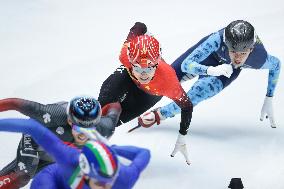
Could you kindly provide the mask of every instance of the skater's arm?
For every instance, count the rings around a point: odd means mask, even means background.
[[[150,152],[148,149],[132,146],[119,146],[113,145],[112,147],[116,152],[119,156],[123,157],[131,161],[131,163],[129,167],[132,167],[139,170],[139,172],[143,171],[148,164],[150,159]]]
[[[273,56],[268,54],[266,61],[262,67],[260,68],[263,69],[269,69],[268,83],[267,87],[267,91],[266,96],[271,97],[275,94],[274,93],[276,86],[278,82],[279,75],[280,73],[281,63],[279,59]]]
[[[217,32],[212,34],[202,43],[182,62],[181,67],[182,72],[183,72],[196,75],[207,75],[207,72],[208,66],[204,65],[201,64],[202,61],[206,59],[206,58],[220,47],[221,39],[219,32]]]
[[[191,101],[184,90],[181,87],[182,93],[182,94],[179,98],[175,99],[174,98],[174,102],[181,108],[181,117],[180,128],[179,133],[183,135],[186,135],[192,118],[193,106]]]
[[[127,68],[129,69],[131,66],[127,53],[128,49],[128,44],[131,40],[137,36],[143,35],[146,34],[147,30],[147,28],[145,24],[140,22],[136,22],[132,28],[130,30],[126,40],[124,43],[122,48],[120,54],[119,58],[121,63]]]
[[[119,182],[122,183],[126,186],[123,188],[132,188],[138,179],[141,172],[145,169],[148,164],[150,160],[150,152],[148,149],[140,148],[133,146],[112,146],[112,148],[116,151],[118,155],[132,161],[131,162],[130,165],[126,166],[123,165],[120,170],[119,175],[119,179],[120,179],[124,180]]]
[[[4,99],[0,100],[0,112],[3,111],[14,110],[19,112],[25,115],[38,121],[43,124],[47,127],[54,127],[54,125],[56,125],[51,118],[53,115],[58,114],[59,109],[63,109],[60,105],[56,104],[52,105],[46,105],[36,102],[23,99],[19,98],[6,98],[8,99]],[[60,124],[62,123],[57,123]]]
[[[144,23],[140,22],[136,22],[132,28],[130,29],[129,33],[125,42],[126,43],[133,39],[134,37],[146,34],[147,30],[147,26]]]
[[[121,111],[122,111],[120,103],[116,102],[117,103],[110,103],[106,105],[102,108],[102,115],[103,115],[99,123],[96,127],[97,131],[103,136],[107,138],[108,138],[112,135],[114,131],[120,116]]]
[[[191,121],[193,109],[193,105],[191,101],[182,87],[177,78],[175,74],[175,72],[171,72],[171,70],[168,74],[168,80],[169,80],[166,86],[167,88],[167,94],[166,96],[173,100],[180,108],[181,110],[181,118],[179,134],[186,135]]]
[[[15,110],[27,116],[32,117],[32,115],[36,114],[42,109],[44,105],[41,104],[36,102],[23,99],[17,98],[6,98],[8,99],[4,99],[0,100],[0,111],[3,112],[1,111]]]
[[[63,163],[63,164],[67,163],[72,162],[78,158],[78,152],[77,150],[67,146],[55,135],[53,133],[43,126],[38,122],[32,119],[1,119],[0,122],[0,131],[5,131],[12,132],[30,134],[37,144],[43,147],[47,153],[51,155],[58,163]]]

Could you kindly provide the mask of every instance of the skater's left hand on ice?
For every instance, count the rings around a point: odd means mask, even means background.
[[[186,145],[185,135],[183,135],[179,134],[176,142],[175,147],[172,153],[171,152],[171,157],[174,157],[177,152],[180,151],[184,157],[186,161],[187,164],[190,165],[190,162],[188,157],[188,153]]]
[[[276,124],[274,118],[273,105],[272,103],[273,97],[266,97],[264,101],[264,103],[262,107],[260,119],[262,122],[265,116],[267,118],[270,120],[270,124],[272,128],[276,128]]]

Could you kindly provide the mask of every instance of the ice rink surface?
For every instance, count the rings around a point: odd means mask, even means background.
[[[284,2],[279,0],[261,1],[252,0],[226,1],[194,1],[179,0],[173,1],[161,0],[153,1],[147,0],[143,1],[129,0],[122,1],[74,0],[0,0],[0,98],[18,97],[45,103],[51,103],[69,99],[78,94],[90,94],[97,97],[102,83],[120,64],[118,58],[120,49],[132,25],[137,21],[146,23],[150,32],[158,38],[163,46],[163,57],[170,64],[181,54],[203,37],[224,27],[235,19],[245,19],[252,23],[268,52],[283,61],[284,57],[283,45],[284,41]],[[271,129],[268,120],[259,122],[260,112],[266,92],[268,70],[244,70],[236,81],[215,97],[195,107],[187,141],[191,163],[189,167],[179,153],[173,158],[169,157],[177,138],[180,116],[165,121],[159,126],[149,129],[140,129],[128,135],[126,131],[136,125],[136,119],[118,128],[110,142],[120,145],[129,144],[150,148],[152,154],[151,162],[134,188],[139,189],[222,189],[227,187],[232,177],[241,177],[246,189],[284,189],[284,125],[283,110],[284,104],[283,73],[281,73],[274,98],[274,107],[277,129]],[[21,134],[0,133],[0,164],[1,168],[14,158]],[[0,114],[0,118],[13,117],[24,117],[20,114],[9,110]],[[194,80],[183,83],[184,89],[189,89]],[[169,100],[164,98],[157,106],[165,105]]]

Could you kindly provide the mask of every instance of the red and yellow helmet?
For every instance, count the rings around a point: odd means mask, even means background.
[[[136,65],[138,64],[140,68],[145,68],[157,65],[161,56],[161,49],[160,44],[157,39],[152,36],[146,35],[140,35],[131,40],[128,45],[128,57],[131,63],[131,64]]]

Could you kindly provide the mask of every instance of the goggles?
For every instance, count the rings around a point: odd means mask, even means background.
[[[112,187],[110,186],[113,186],[114,183],[117,178],[117,175],[115,175],[115,176],[111,178],[106,181],[107,180],[102,180],[100,181],[98,177],[98,179],[92,178],[90,178],[86,179],[86,180],[88,184],[89,187],[90,185],[90,181],[93,182],[94,185],[102,187],[108,186]]]
[[[97,130],[96,127],[85,128],[78,126],[74,124],[72,124],[72,130],[74,130],[76,132],[81,133],[85,135],[91,140],[97,140],[104,143],[108,145],[110,145],[108,139],[100,134]]]
[[[74,124],[71,125],[72,129],[73,130],[79,133],[87,134],[87,136],[90,132],[90,134],[93,133],[94,130],[96,130],[96,127],[94,127],[84,128]]]
[[[140,74],[145,73],[147,74],[152,73],[155,71],[158,65],[159,64],[152,65],[154,66],[144,67],[144,68],[142,67],[138,64],[133,64],[131,63],[133,71],[140,73]]]

